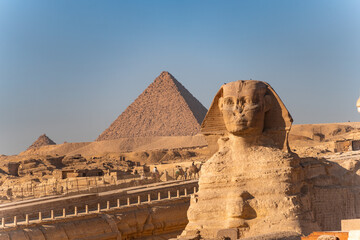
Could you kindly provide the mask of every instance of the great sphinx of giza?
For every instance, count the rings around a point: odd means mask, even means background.
[[[287,139],[293,119],[280,98],[267,82],[248,80],[231,82],[223,85],[216,95],[202,124],[202,131],[212,149],[217,141],[217,152],[202,166],[198,193],[192,196],[190,207],[187,214],[189,222],[179,239],[221,239],[225,237],[229,239],[237,239],[260,236],[260,239],[298,239],[300,234],[308,234],[314,231],[340,231],[342,219],[360,218],[360,194],[359,187],[360,162],[344,163],[332,162],[325,159],[309,158],[300,158],[294,153],[290,151]]]
[[[297,218],[297,208],[296,204],[297,186],[294,172],[298,165],[298,160],[289,151],[287,136],[291,126],[292,118],[283,103],[273,89],[265,82],[249,80],[232,82],[223,85],[216,95],[208,112],[202,124],[202,132],[207,138],[218,139],[218,151],[206,162],[201,171],[201,177],[199,181],[199,191],[192,200],[188,213],[189,223],[183,233],[184,237],[199,234],[204,238],[214,238],[227,231],[236,232],[237,237],[252,236],[261,233],[266,233],[286,231],[300,232],[301,227]]]

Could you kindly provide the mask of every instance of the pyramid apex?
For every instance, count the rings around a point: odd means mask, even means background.
[[[172,75],[167,71],[162,71],[160,75],[165,75],[163,76],[168,75]]]
[[[160,79],[175,79],[174,76],[167,71],[165,71],[161,72],[161,74],[157,77]]]

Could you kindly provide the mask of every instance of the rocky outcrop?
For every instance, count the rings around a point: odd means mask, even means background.
[[[18,162],[10,162],[6,165],[8,165],[8,174],[14,176],[19,176],[19,169],[20,163]]]
[[[302,180],[299,198],[299,204],[302,212],[301,219],[304,224],[303,233],[307,234],[315,230],[328,231],[341,231],[341,219],[351,219],[360,218],[360,212],[357,206],[360,206],[360,197],[359,199],[360,190],[358,187],[360,184],[359,168],[360,166],[357,161],[352,164],[348,161],[344,164],[340,162],[333,162],[325,159],[307,158],[302,158],[300,163],[301,167]]]
[[[66,156],[66,157],[62,159],[62,164],[71,166],[72,165],[78,164],[81,163],[85,163],[87,161],[86,158],[85,158],[80,154],[74,154],[76,155]]]
[[[19,169],[19,175],[22,176],[34,176],[41,177],[52,172],[52,168],[48,166],[40,159],[35,159],[32,158],[21,161],[21,163]]]

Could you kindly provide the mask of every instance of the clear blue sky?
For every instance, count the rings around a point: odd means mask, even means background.
[[[360,0],[250,0],[226,1],[196,0],[131,0],[127,1],[61,0],[0,0],[0,154],[16,154],[25,149],[40,135],[45,133],[57,143],[67,142],[92,141],[164,70],[169,71],[196,97],[208,108],[214,95],[223,83],[243,79],[255,79],[269,82],[278,93],[291,113],[296,123],[311,123],[360,121],[355,105],[360,93]]]

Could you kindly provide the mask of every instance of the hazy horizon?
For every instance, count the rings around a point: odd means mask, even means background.
[[[207,108],[221,85],[226,82],[249,79],[265,81],[271,85],[282,99],[294,119],[294,124],[353,122],[360,122],[360,115],[356,109],[356,102],[360,95],[360,2],[355,0],[298,0],[190,1],[154,0],[116,1],[70,0],[56,1],[37,0],[29,1],[1,0],[0,8],[0,154],[16,154],[23,151],[44,133],[57,143],[92,141],[113,122],[162,71],[168,71],[181,83]]]

